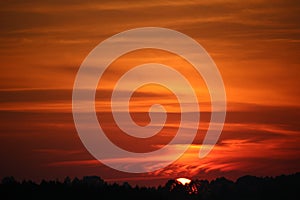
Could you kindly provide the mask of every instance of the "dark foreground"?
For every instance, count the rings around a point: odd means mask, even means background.
[[[245,176],[241,177],[235,182],[222,178],[218,178],[212,181],[202,180],[195,180],[187,185],[183,185],[174,180],[169,180],[164,186],[160,186],[156,188],[152,187],[144,187],[132,186],[127,183],[120,184],[108,184],[98,177],[94,176],[88,176],[81,179],[76,178],[72,180],[67,177],[64,182],[54,181],[43,181],[38,184],[31,181],[26,181],[18,182],[12,177],[6,177],[2,179],[0,186],[0,199],[72,199],[87,199],[91,198],[96,199],[140,199],[144,200],[151,199],[168,199],[172,200],[183,199],[191,199],[209,200],[222,199],[235,200],[280,199],[300,199],[300,172],[292,175],[284,175],[276,177],[263,177]]]

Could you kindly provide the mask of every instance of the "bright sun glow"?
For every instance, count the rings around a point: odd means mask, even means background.
[[[190,179],[184,178],[177,178],[176,180],[182,184],[184,185],[187,184],[188,184],[192,181]]]

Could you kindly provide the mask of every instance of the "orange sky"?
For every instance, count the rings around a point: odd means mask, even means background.
[[[0,177],[13,175],[19,178],[42,179],[68,176],[98,175],[107,180],[123,180],[145,184],[147,179],[152,179],[151,184],[166,179],[181,176],[204,178],[223,176],[231,178],[246,174],[261,175],[275,175],[299,171],[300,113],[299,73],[300,6],[298,1],[267,1],[259,0],[243,2],[237,0],[187,1],[91,1],[85,3],[78,1],[29,1],[24,2],[6,1],[0,3],[0,21],[1,25],[0,50],[1,71],[0,76],[0,155],[1,162]],[[199,131],[194,143],[185,155],[175,163],[165,169],[148,174],[135,175],[118,172],[102,165],[91,156],[84,147],[75,130],[71,109],[72,89],[76,74],[82,62],[91,50],[103,40],[113,35],[126,30],[146,26],[164,27],[179,31],[193,38],[205,48],[217,65],[223,78],[227,94],[228,107],[225,127],[218,144],[208,157],[201,160],[197,158],[199,146],[208,126],[210,113],[210,105],[207,91],[203,83],[197,83],[196,91],[203,110]],[[149,93],[149,88],[141,88],[133,98],[132,116],[139,123],[143,124],[147,118],[145,112],[150,104],[159,100],[173,112],[164,131],[168,137],[157,137],[153,140],[139,141],[138,151],[148,151],[159,147],[173,138],[172,133],[178,126],[178,115],[175,100],[167,93]],[[111,91],[111,85],[121,68],[147,62],[151,60],[176,67],[188,76],[194,72],[188,70],[183,60],[167,52],[151,50],[145,50],[126,54],[111,65],[111,70],[104,78],[102,86],[108,96]],[[102,97],[98,91],[96,99],[100,102],[97,106],[97,110],[105,120],[105,127],[113,128],[107,108],[101,101],[107,102],[107,96]],[[122,142],[111,137],[112,141],[122,146]],[[189,80],[194,82],[198,79],[194,77]]]

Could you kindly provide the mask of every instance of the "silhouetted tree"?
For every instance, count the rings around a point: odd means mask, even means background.
[[[12,176],[2,178],[0,186],[0,195],[1,199],[19,199],[19,195],[26,199],[80,199],[85,199],[91,197],[102,199],[141,199],[145,200],[152,199],[189,200],[199,199],[200,200],[220,200],[224,199],[237,200],[242,200],[289,199],[297,199],[300,194],[300,173],[286,176],[284,175],[276,177],[265,177],[245,176],[241,177],[235,182],[229,180],[223,177],[215,179],[210,182],[206,180],[194,180],[189,184],[183,185],[175,180],[169,180],[164,186],[152,187],[143,187],[137,186],[133,187],[127,182],[120,184],[108,184],[98,176],[86,176],[81,179],[75,178],[72,180],[67,176],[63,182],[50,180],[49,181],[43,180],[38,184],[28,180],[24,180],[20,183]]]

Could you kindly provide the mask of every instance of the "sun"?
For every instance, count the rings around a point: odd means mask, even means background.
[[[190,179],[184,178],[177,178],[176,181],[177,181],[183,185],[189,184],[191,181]]]

